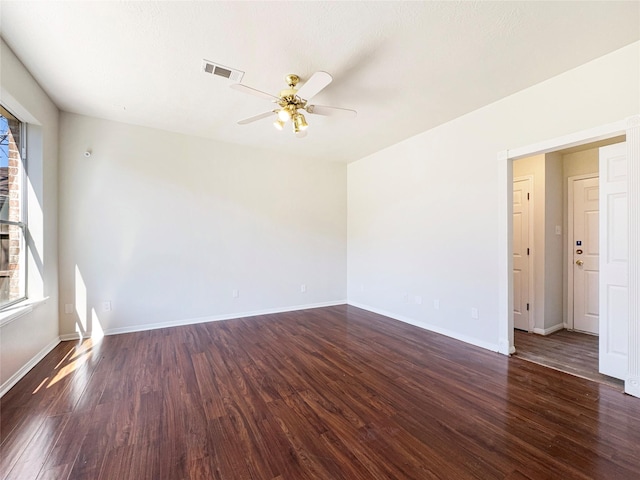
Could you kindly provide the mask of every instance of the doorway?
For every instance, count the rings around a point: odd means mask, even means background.
[[[523,358],[599,381],[604,377],[599,374],[598,336],[600,327],[599,316],[599,168],[601,147],[625,141],[622,136],[598,142],[516,160],[513,164],[513,307],[514,343],[516,354]],[[528,210],[532,211],[530,228],[522,225]],[[529,270],[533,273],[528,283],[523,273]],[[535,186],[530,202],[528,183]],[[528,234],[536,240],[531,241],[531,256],[527,238]],[[532,292],[527,292],[527,285],[533,285]],[[526,302],[532,298],[532,309]]]
[[[580,132],[526,147],[502,152],[498,155],[501,177],[505,183],[501,193],[506,200],[500,215],[500,236],[502,244],[499,260],[500,275],[499,318],[500,333],[499,340],[499,351],[506,355],[515,353],[513,321],[513,258],[512,254],[513,222],[513,161],[522,158],[576,147],[587,143],[610,139],[625,134],[627,139],[626,149],[630,170],[626,182],[628,189],[629,229],[625,232],[626,242],[630,246],[628,267],[630,280],[639,277],[640,269],[639,254],[635,248],[640,242],[640,225],[638,225],[640,180],[638,169],[640,162],[640,116],[637,115],[626,120]],[[640,335],[636,335],[640,330],[640,294],[635,283],[628,288],[628,316],[625,320],[631,333],[625,379],[625,392],[640,397]]]

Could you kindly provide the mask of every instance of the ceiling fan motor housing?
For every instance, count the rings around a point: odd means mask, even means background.
[[[297,93],[298,90],[294,88],[289,88],[291,89],[285,89],[281,91],[280,92],[280,97],[282,98],[291,97],[295,97]]]

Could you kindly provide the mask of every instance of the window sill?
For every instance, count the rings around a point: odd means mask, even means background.
[[[28,299],[15,305],[13,305],[0,313],[0,328],[10,323],[20,317],[30,312],[39,305],[46,303],[49,297],[45,297],[38,299]]]

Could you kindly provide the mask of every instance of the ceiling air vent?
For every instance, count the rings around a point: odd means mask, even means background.
[[[244,74],[244,72],[217,64],[213,62],[207,60],[203,60],[202,67],[204,72],[210,74],[227,79],[233,82],[238,83],[240,82]]]

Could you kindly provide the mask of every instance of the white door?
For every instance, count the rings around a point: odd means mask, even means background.
[[[595,334],[599,332],[599,194],[598,178],[587,178],[573,181],[573,296],[573,326],[574,330]]]
[[[599,368],[601,373],[624,380],[628,371],[628,233],[627,167],[626,144],[625,142],[599,148],[600,174],[600,210],[601,214],[600,235],[602,247],[600,257],[600,313]]]
[[[529,320],[529,257],[529,207],[531,182],[529,178],[520,180],[514,180],[513,187],[513,302],[514,308],[513,312],[514,328],[526,331],[530,331]]]

